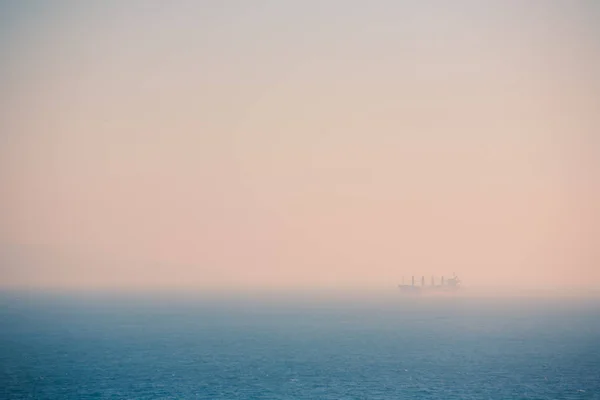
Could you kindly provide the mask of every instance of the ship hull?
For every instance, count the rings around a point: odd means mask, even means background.
[[[421,288],[419,287],[407,285],[400,285],[399,288],[400,292],[404,294],[415,295],[420,294],[421,292]]]

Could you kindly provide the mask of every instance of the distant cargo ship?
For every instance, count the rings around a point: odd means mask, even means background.
[[[436,285],[434,277],[431,277],[431,281],[430,285],[426,286],[424,275],[421,279],[421,285],[416,287],[415,282],[415,278],[413,275],[411,284],[404,284],[404,278],[402,284],[398,285],[398,287],[402,293],[407,294],[418,294],[430,292],[452,292],[460,290],[461,281],[454,273],[453,277],[446,279],[442,276],[440,283]]]

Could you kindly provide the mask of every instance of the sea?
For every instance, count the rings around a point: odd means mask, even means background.
[[[8,292],[0,294],[0,399],[444,399],[600,399],[600,301],[588,299],[514,298],[431,298],[394,295],[380,299],[267,296],[240,295],[220,296],[178,296],[170,294],[95,294]]]

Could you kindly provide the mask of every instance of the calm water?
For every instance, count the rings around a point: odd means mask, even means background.
[[[600,399],[600,308],[598,303],[580,301],[451,299],[447,300],[401,299],[378,302],[272,302],[244,299],[226,301],[119,298],[112,299],[4,294],[0,299],[0,398],[5,399],[315,399]]]

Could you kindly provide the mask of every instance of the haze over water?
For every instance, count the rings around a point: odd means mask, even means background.
[[[252,296],[225,299],[124,296],[53,295],[2,296],[0,314],[0,397],[13,399],[99,399],[122,398],[149,399],[399,399],[599,399],[600,387],[600,311],[597,302],[568,299],[440,299],[391,298],[372,302],[281,298],[260,299]]]
[[[0,399],[74,399],[600,399],[600,77],[600,3],[593,1],[264,1],[26,1],[0,0]],[[396,287],[403,280],[448,276],[457,273],[465,284],[459,293],[403,297]]]

